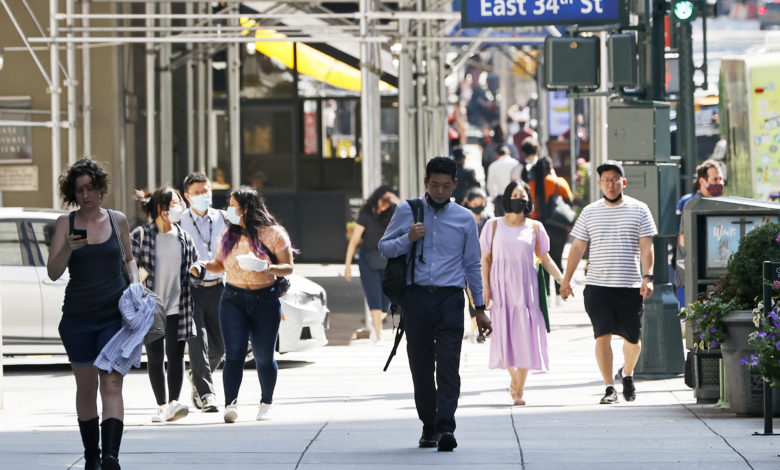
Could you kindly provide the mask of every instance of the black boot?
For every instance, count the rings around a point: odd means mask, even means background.
[[[120,470],[120,466],[118,460],[118,455],[122,437],[123,429],[123,422],[115,418],[108,418],[103,421],[102,425],[102,440],[103,444],[102,457],[102,470]]]
[[[78,421],[82,440],[84,448],[84,457],[85,461],[84,470],[101,470],[101,450],[99,446],[100,431],[99,424],[99,418],[97,417],[87,421]]]

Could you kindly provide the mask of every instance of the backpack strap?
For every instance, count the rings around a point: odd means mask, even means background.
[[[73,233],[74,227],[75,211],[71,211],[69,214],[69,235],[72,235]]]
[[[407,200],[412,212],[414,223],[422,223],[424,219],[424,209],[422,201],[422,198],[411,198]],[[414,279],[416,258],[419,258],[420,262],[424,264],[423,254],[424,244],[421,244],[421,250],[419,255],[415,256],[417,253],[416,246],[417,248],[417,241],[414,241],[410,253],[409,265],[411,270],[411,284],[414,284]]]

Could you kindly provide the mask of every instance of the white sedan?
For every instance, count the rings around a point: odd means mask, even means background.
[[[58,330],[64,293],[69,277],[67,270],[57,281],[51,281],[48,277],[46,267],[50,244],[56,219],[65,212],[48,209],[0,208],[0,313],[2,321],[3,355],[26,354],[60,354],[64,352],[60,340]],[[290,276],[291,288],[281,299],[283,317],[281,322],[277,350],[281,353],[308,349],[328,344],[325,332],[328,326],[327,294],[321,286],[302,276],[294,274]]]

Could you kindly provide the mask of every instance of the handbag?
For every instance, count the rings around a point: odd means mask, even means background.
[[[576,213],[574,210],[559,193],[560,182],[556,181],[556,193],[550,196],[545,205],[543,217],[543,224],[564,230],[569,231],[573,228],[576,220]]]
[[[541,259],[538,238],[538,224],[534,222],[535,247],[536,255],[535,260],[535,264],[537,264],[537,273],[540,308],[545,322],[546,331],[550,333],[550,325],[547,300],[547,288],[545,280],[544,271],[541,261]]]
[[[164,336],[167,319],[165,310],[162,302],[158,295],[151,290],[144,286],[145,295],[151,296],[155,303],[154,319],[150,328],[144,339],[144,344],[148,344]],[[129,284],[130,282],[130,276],[123,244],[122,244],[112,210],[108,209],[109,216],[111,224],[119,239],[120,253],[122,260],[123,271]],[[140,235],[143,236],[143,230]]]
[[[289,289],[290,285],[290,281],[287,277],[281,276],[277,276],[274,283],[273,287],[279,298],[285,295]],[[262,242],[258,240],[263,248],[267,253],[270,260],[272,264],[277,264],[278,260],[274,253],[266,246]]]

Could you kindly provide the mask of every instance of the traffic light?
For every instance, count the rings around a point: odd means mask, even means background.
[[[696,18],[695,17],[696,9],[693,1],[689,0],[678,0],[673,3],[672,8],[672,14],[675,20],[679,22],[689,22]]]

